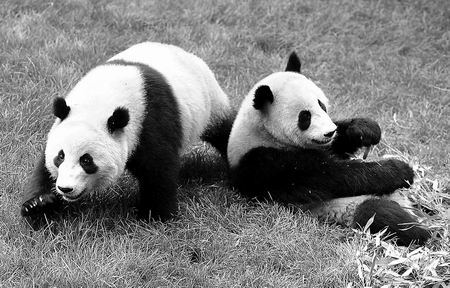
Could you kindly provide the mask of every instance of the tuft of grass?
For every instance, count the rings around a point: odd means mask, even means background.
[[[367,1],[360,0],[318,1],[215,1],[79,0],[3,0],[0,4],[0,287],[7,287],[274,287],[385,287],[418,286],[443,287],[448,281],[449,222],[450,80],[448,68],[450,64],[450,6],[447,0]],[[416,166],[417,181],[409,191],[410,198],[432,217],[424,215],[423,223],[431,227],[434,237],[424,248],[399,248],[375,236],[323,224],[302,213],[269,203],[248,203],[228,188],[223,163],[215,153],[200,145],[185,159],[180,184],[180,212],[178,217],[166,223],[142,223],[135,220],[132,207],[135,201],[136,183],[129,175],[106,191],[67,208],[61,217],[42,230],[32,231],[19,216],[20,196],[36,160],[45,145],[45,136],[52,123],[50,103],[54,97],[63,95],[92,67],[131,45],[146,40],[172,43],[196,54],[208,63],[236,107],[253,84],[266,75],[284,68],[287,56],[294,49],[301,56],[303,72],[318,83],[332,100],[334,118],[364,116],[376,119],[383,128],[383,138],[371,157],[395,154]]]

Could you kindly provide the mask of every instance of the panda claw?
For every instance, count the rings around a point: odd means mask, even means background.
[[[366,159],[372,147],[372,145],[368,145],[370,146],[366,146],[365,149],[363,156],[363,159]]]

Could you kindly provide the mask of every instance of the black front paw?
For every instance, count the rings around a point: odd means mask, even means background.
[[[377,122],[373,120],[366,118],[355,118],[351,120],[345,132],[350,142],[354,145],[358,147],[367,147],[373,145],[375,145],[379,143],[381,139],[381,129]]]
[[[407,163],[397,159],[389,159],[384,161],[389,168],[391,170],[389,171],[392,176],[393,185],[395,185],[395,189],[402,188],[409,188],[414,182],[414,172],[411,166]]]
[[[32,198],[26,201],[22,204],[21,211],[21,216],[27,217],[45,213],[51,211],[60,201],[57,195],[52,193],[44,194]]]

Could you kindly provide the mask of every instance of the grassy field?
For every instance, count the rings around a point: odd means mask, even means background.
[[[404,287],[444,287],[450,277],[449,237],[450,171],[450,2],[446,0],[364,1],[360,0],[310,1],[173,1],[1,0],[0,9],[0,287],[346,287],[381,286],[385,284],[406,283]],[[410,189],[411,197],[435,215],[425,217],[425,223],[431,225],[435,236],[425,248],[404,249],[359,232],[325,225],[310,217],[274,204],[250,204],[228,189],[221,168],[209,171],[208,176],[182,181],[179,191],[181,201],[179,217],[166,223],[140,223],[135,220],[131,209],[135,187],[133,178],[125,177],[105,195],[97,195],[72,207],[64,218],[39,231],[32,231],[19,216],[20,195],[39,153],[45,145],[45,136],[52,122],[51,102],[54,97],[64,95],[87,70],[128,46],[146,40],[172,43],[195,53],[209,64],[236,107],[253,84],[264,76],[284,68],[288,53],[295,49],[303,60],[302,71],[321,86],[334,104],[333,117],[369,116],[381,123],[384,138],[370,158],[394,153],[415,165],[418,182]],[[207,152],[211,161],[219,161],[212,152]],[[208,147],[198,146],[203,151]]]

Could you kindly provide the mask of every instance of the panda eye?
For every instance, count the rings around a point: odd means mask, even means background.
[[[93,160],[92,156],[91,156],[88,154],[84,154],[84,155],[80,157],[80,164],[83,166],[89,166],[93,164]]]
[[[299,113],[298,120],[298,127],[303,131],[308,129],[311,123],[311,113],[307,110],[303,110]]]
[[[64,160],[65,155],[63,151],[64,150],[60,150],[58,153],[58,156],[57,156],[59,160]]]
[[[326,112],[327,112],[326,105],[325,107],[324,103],[319,100],[318,99],[318,103],[321,108]]]
[[[60,150],[57,155],[57,156],[54,157],[53,162],[55,166],[59,168],[59,167],[64,161],[65,155],[63,151],[64,150]]]
[[[80,165],[84,170],[87,174],[93,174],[97,172],[98,168],[99,167],[95,164],[93,159],[91,155],[87,153],[80,157]]]

